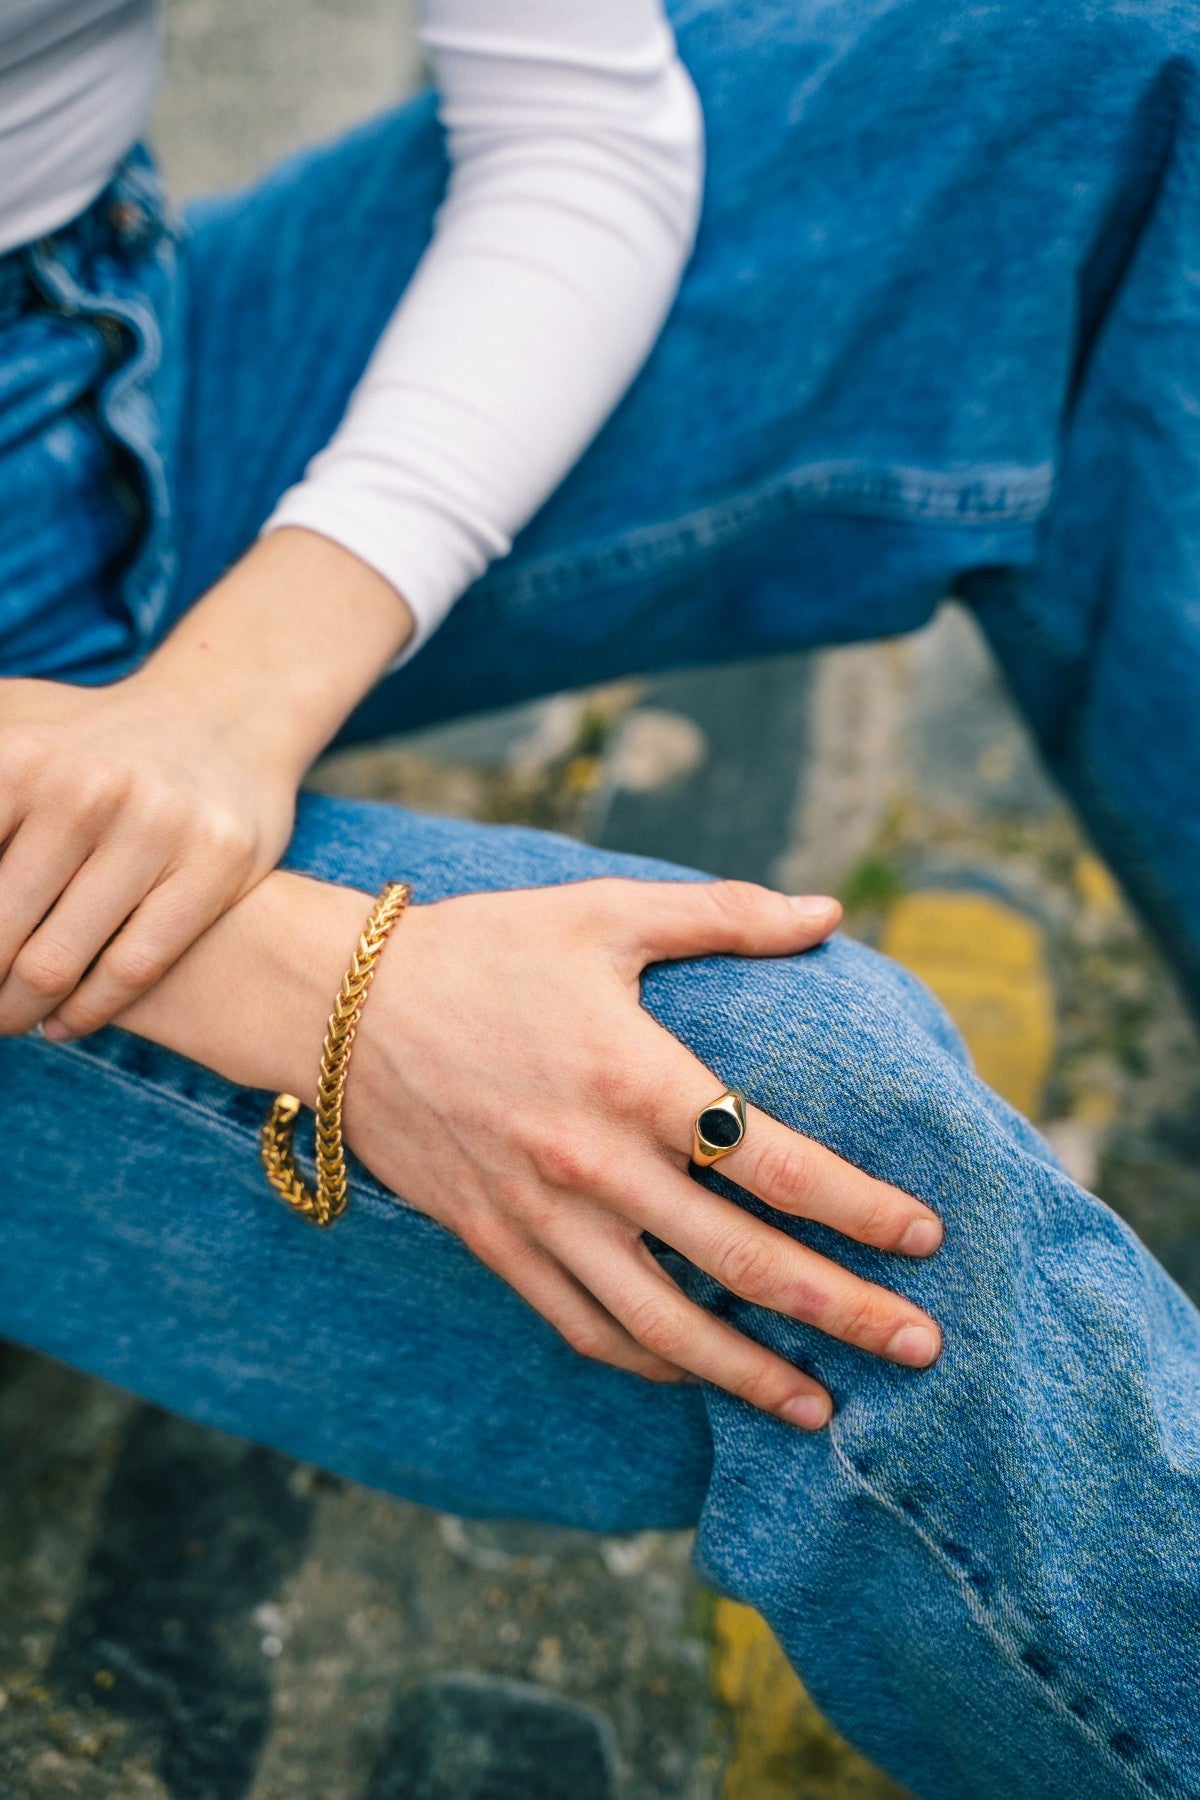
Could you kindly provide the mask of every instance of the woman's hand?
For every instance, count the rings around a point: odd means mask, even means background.
[[[405,601],[379,574],[342,547],[307,530],[288,526],[259,541],[190,609],[137,673],[108,687],[90,689],[42,680],[0,680],[0,1035],[23,1033],[41,1020],[50,1038],[82,1035],[100,1027],[157,984],[200,934],[276,866],[291,833],[297,789],[308,767],[410,636],[414,622]]]
[[[913,1303],[858,1277],[688,1178],[692,1120],[723,1084],[638,1005],[640,972],[650,962],[709,954],[788,955],[828,937],[840,913],[833,900],[793,899],[741,883],[664,884],[604,879],[546,889],[482,894],[410,908],[380,960],[358,1037],[345,1100],[347,1139],[383,1184],[452,1230],[584,1354],[657,1380],[701,1377],[798,1426],[817,1429],[830,1417],[831,1399],[816,1381],[691,1302],[660,1268],[641,1238],[651,1233],[741,1296],[902,1364],[924,1367],[940,1353],[939,1329]],[[928,1255],[942,1242],[941,1225],[931,1210],[751,1107],[745,1142],[721,1162],[721,1172],[780,1212],[820,1221],[862,1242],[903,1254]]]
[[[300,772],[282,757],[276,761],[254,732],[206,707],[204,693],[183,696],[149,668],[111,686],[91,689],[32,679],[0,683],[0,1034],[19,1034],[43,1020],[51,1038],[83,1034],[109,1021],[159,978],[207,926],[275,866],[290,836]]]
[[[794,1424],[813,1429],[827,1422],[832,1404],[819,1383],[688,1300],[653,1259],[641,1236],[652,1233],[739,1294],[897,1362],[923,1367],[940,1349],[938,1327],[911,1302],[861,1279],[687,1177],[693,1118],[723,1084],[639,1006],[639,976],[649,962],[710,954],[787,955],[820,943],[837,924],[832,900],[794,900],[741,883],[651,883],[606,879],[552,888],[481,894],[410,907],[382,953],[359,1029],[347,1083],[345,1121],[348,1141],[386,1187],[448,1227],[584,1354],[663,1382],[697,1375]],[[331,1004],[372,903],[365,893],[277,870],[216,924],[119,1023],[204,1064],[238,1085],[315,1095],[322,1039]],[[882,1249],[923,1256],[939,1247],[942,1226],[928,1208],[751,1107],[745,1143],[721,1162],[721,1171],[784,1215],[809,1217]]]

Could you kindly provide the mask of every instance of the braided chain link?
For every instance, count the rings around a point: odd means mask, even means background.
[[[343,1103],[351,1050],[367,993],[388,934],[407,908],[412,890],[407,883],[388,883],[381,891],[363,931],[329,1019],[324,1044],[315,1105],[315,1147],[317,1182],[315,1191],[309,1187],[295,1163],[294,1136],[301,1104],[293,1094],[279,1094],[272,1105],[260,1133],[260,1154],[268,1182],[283,1201],[318,1226],[328,1227],[344,1212],[349,1197],[342,1130]]]

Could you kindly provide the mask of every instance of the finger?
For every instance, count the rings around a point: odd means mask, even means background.
[[[941,1335],[937,1323],[912,1302],[889,1289],[870,1282],[751,1215],[664,1163],[656,1180],[638,1182],[637,1199],[620,1210],[742,1298],[811,1325],[833,1337],[903,1366],[926,1367],[941,1353]]]
[[[160,870],[160,856],[137,855],[126,846],[106,846],[89,857],[18,953],[7,980],[0,987],[0,1030],[10,1033],[24,1032],[56,1011],[86,977],[89,966],[138,905]]]
[[[155,985],[202,932],[219,917],[232,897],[225,887],[202,884],[195,869],[184,867],[150,889],[86,975],[43,1027],[53,1041],[88,1034],[117,1017],[140,995]]]
[[[834,1404],[818,1381],[689,1300],[635,1235],[623,1236],[618,1221],[586,1208],[553,1208],[544,1219],[545,1246],[648,1353],[686,1371],[795,1426],[814,1431],[828,1423]]]
[[[650,961],[716,954],[752,956],[785,956],[805,950],[823,941],[836,929],[843,912],[837,900],[826,896],[786,896],[744,881],[638,883],[635,897],[630,897],[623,882],[619,907],[611,912],[633,928],[632,950],[640,967]],[[597,882],[597,889],[611,885]]]
[[[683,1370],[644,1348],[613,1317],[559,1262],[499,1218],[463,1237],[469,1249],[557,1330],[569,1346],[582,1355],[660,1383],[676,1383],[687,1378]]]
[[[810,1376],[710,1314],[685,1296],[639,1241],[623,1241],[601,1217],[571,1215],[567,1223],[565,1210],[548,1226],[555,1239],[549,1247],[636,1341],[653,1355],[723,1389],[762,1410],[806,1430],[820,1429],[831,1417],[833,1403],[825,1389]]]
[[[9,976],[14,960],[80,868],[92,849],[92,839],[83,829],[70,829],[60,820],[46,820],[40,814],[21,822],[0,858],[0,983]]]
[[[719,1160],[720,1173],[783,1213],[823,1223],[860,1242],[886,1251],[919,1257],[928,1256],[940,1248],[944,1233],[939,1216],[915,1197],[864,1172],[814,1140],[796,1132],[753,1106],[746,1106],[746,1132],[741,1144]],[[656,1090],[656,1126],[661,1141],[682,1158],[690,1157],[695,1116],[722,1092],[720,1081],[666,1032],[661,1032],[662,1081]]]

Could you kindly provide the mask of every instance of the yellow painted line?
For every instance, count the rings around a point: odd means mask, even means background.
[[[981,1077],[1025,1114],[1036,1117],[1053,1054],[1055,1038],[1053,999],[1040,927],[1027,916],[986,895],[947,889],[912,892],[896,902],[886,921],[880,947],[919,976],[939,996],[965,1036]]]
[[[1076,860],[1075,871],[1076,886],[1083,902],[1088,911],[1103,919],[1110,919],[1120,912],[1122,904],[1120,892],[1114,879],[1104,863],[1091,852],[1082,852]]]
[[[967,1040],[980,1075],[1022,1111],[1036,1116],[1054,1049],[1054,1008],[1041,931],[1028,917],[983,894],[929,889],[907,895],[895,903],[886,921],[881,948],[911,969],[941,998]],[[811,1703],[766,1624],[750,1609],[722,1599],[716,1606],[713,1657],[713,1689],[728,1711],[733,1742],[721,1789],[722,1800],[902,1800],[903,1791],[846,1744]],[[1085,868],[1082,861],[1075,874],[1082,894],[1099,911],[1110,905],[1111,877],[1093,858]]]
[[[729,1713],[733,1742],[721,1789],[722,1800],[906,1800],[906,1793],[858,1754],[829,1726],[808,1698],[766,1624],[753,1610],[722,1599],[716,1607],[714,1650],[714,1689]]]

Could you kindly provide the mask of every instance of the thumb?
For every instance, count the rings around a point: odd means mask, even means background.
[[[711,954],[751,956],[781,956],[803,951],[827,940],[842,918],[842,906],[829,896],[787,896],[748,882],[724,880],[701,883],[682,882],[638,883],[638,897],[631,910],[639,948],[645,961],[676,959]]]

